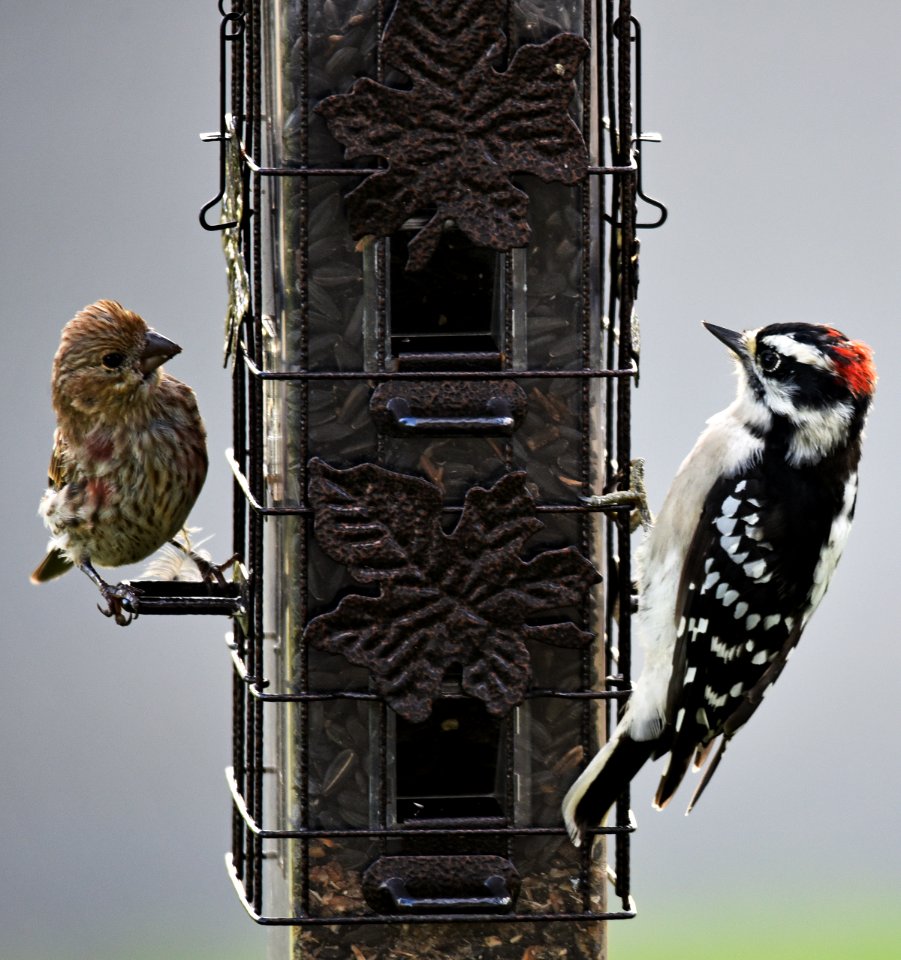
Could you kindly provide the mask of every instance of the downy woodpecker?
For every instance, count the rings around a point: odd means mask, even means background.
[[[722,738],[695,791],[689,812],[711,778],[731,737],[750,718],[781,671],[826,590],[847,539],[854,512],[863,427],[877,380],[871,349],[832,328],[804,323],[779,323],[740,333],[705,324],[737,357],[738,391],[732,404],[712,418],[678,472],[653,527],[637,554],[639,602],[634,628],[644,654],[644,666],[622,718],[609,739],[569,790],[561,808],[572,841],[578,846],[587,827],[599,824],[646,760],[669,755],[653,804],[660,810],[669,802],[692,762],[700,770],[718,738]]]

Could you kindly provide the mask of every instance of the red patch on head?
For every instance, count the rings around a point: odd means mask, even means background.
[[[867,396],[872,394],[875,388],[877,378],[872,349],[865,343],[858,341],[848,341],[838,330],[830,329],[829,334],[834,336],[836,342],[831,345],[831,351],[835,364],[835,372],[845,383],[850,391],[857,396]]]

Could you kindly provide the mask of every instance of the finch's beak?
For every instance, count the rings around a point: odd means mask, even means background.
[[[738,358],[743,364],[747,364],[751,359],[749,351],[742,334],[710,323],[704,322],[706,329],[729,348]]]
[[[150,329],[146,334],[145,345],[140,358],[140,366],[145,377],[169,359],[181,352],[181,347],[172,341]]]

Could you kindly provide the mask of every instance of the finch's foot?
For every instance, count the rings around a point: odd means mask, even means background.
[[[126,584],[121,583],[114,586],[106,584],[99,587],[107,606],[106,610],[98,603],[98,609],[105,617],[113,617],[118,625],[127,626],[138,617],[136,610],[138,599],[138,592]]]
[[[95,583],[107,605],[106,609],[98,604],[98,608],[104,616],[114,618],[116,623],[121,626],[126,626],[137,618],[138,591],[126,584],[122,583],[112,585],[106,582],[97,572],[89,560],[85,560],[78,564],[85,574]]]
[[[173,539],[168,542],[176,547],[188,556],[200,572],[203,582],[210,584],[214,583],[220,586],[225,586],[228,582],[225,576],[225,571],[233,565],[240,558],[238,554],[234,554],[224,561],[218,564],[214,563],[177,539]]]
[[[215,564],[208,560],[192,552],[190,556],[201,572],[204,582],[209,583],[215,583],[221,586],[225,586],[228,582],[225,576],[225,570],[229,569],[239,558],[239,554],[234,554],[220,564]]]

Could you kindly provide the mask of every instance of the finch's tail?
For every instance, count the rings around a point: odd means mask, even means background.
[[[627,733],[628,719],[624,719],[617,727],[611,738],[595,756],[567,793],[562,804],[562,813],[567,830],[574,845],[579,846],[588,827],[595,824],[601,824],[617,799],[653,752],[657,740],[635,741]]]
[[[53,548],[48,553],[43,560],[31,574],[30,581],[35,584],[46,582],[64,574],[72,568],[73,564],[60,550]]]

